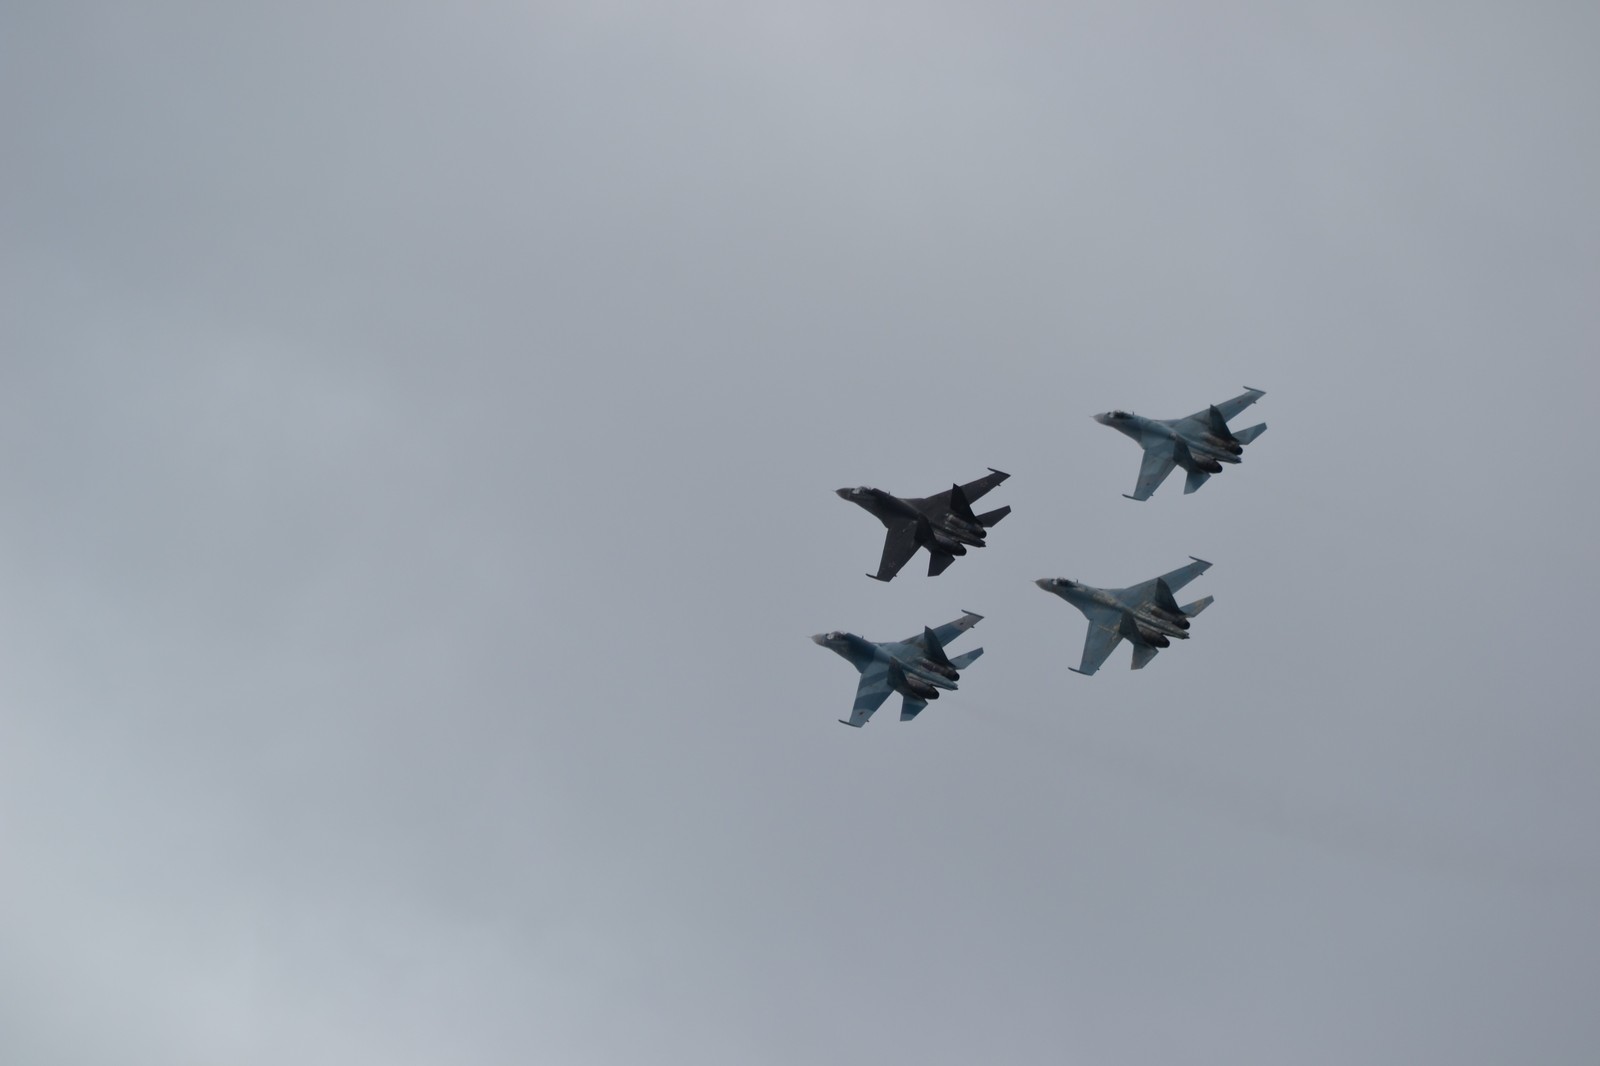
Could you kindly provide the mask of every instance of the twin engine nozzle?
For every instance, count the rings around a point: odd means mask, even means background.
[[[952,682],[959,681],[960,673],[953,667],[925,658],[917,660],[916,667],[927,672],[936,674]]]
[[[1170,646],[1170,639],[1165,635],[1139,626],[1138,632],[1140,639],[1149,645],[1158,648],[1166,648]]]
[[[1188,630],[1191,626],[1190,620],[1180,612],[1175,612],[1159,607],[1152,607],[1151,613],[1162,620],[1182,630]]]

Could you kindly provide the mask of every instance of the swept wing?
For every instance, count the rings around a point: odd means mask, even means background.
[[[1147,433],[1140,441],[1145,450],[1135,491],[1130,498],[1142,501],[1149,498],[1176,466],[1173,443],[1169,438]]]
[[[1089,606],[1082,609],[1089,621],[1081,663],[1074,671],[1087,675],[1094,674],[1116,647],[1122,638],[1119,631],[1120,613],[1101,606]]]
[[[1215,408],[1225,421],[1230,421],[1254,403],[1265,394],[1263,390],[1247,388],[1244,393],[1216,405]],[[1179,420],[1185,428],[1199,432],[1203,432],[1211,428],[1211,407]]]
[[[990,468],[990,474],[959,486],[969,504],[976,501],[1008,478],[1010,474]],[[923,503],[931,507],[936,506],[938,515],[951,508],[951,491],[946,491],[926,498]]]
[[[932,633],[941,646],[947,645],[962,633],[972,628],[983,616],[970,612],[965,612],[961,618],[932,629]],[[924,634],[918,634],[902,642],[908,645],[914,645],[926,654],[928,650],[925,641],[926,629]]]
[[[878,580],[887,582],[897,574],[916,552],[919,546],[918,533],[919,523],[908,521],[896,525],[888,529],[878,572],[872,576]]]
[[[1171,594],[1181,589],[1205,572],[1212,564],[1205,560],[1195,559],[1191,563],[1156,578],[1116,592],[1118,599],[1132,608],[1147,604],[1165,605],[1161,600],[1171,601]],[[1166,595],[1162,598],[1159,586],[1165,584]]]
[[[861,675],[851,715],[849,721],[839,720],[844,724],[859,727],[864,726],[892,692],[892,688],[889,683],[887,669],[877,662]]]

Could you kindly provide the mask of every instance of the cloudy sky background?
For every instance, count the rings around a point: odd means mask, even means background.
[[[1591,614],[1600,586],[1594,440],[1600,331],[1600,14],[1573,4],[1077,4],[617,4],[9,5],[0,17],[0,487],[0,1060],[15,1064],[1080,1062],[1107,1063],[1593,1062],[1600,1039],[1600,789]],[[1042,575],[1130,585],[1194,556],[1216,563],[1190,590],[1217,598],[1188,641],[1131,674],[1125,648],[1093,679],[1074,676],[1085,621],[1029,582]],[[989,653],[915,723],[840,728],[856,679],[807,635],[836,627],[897,639],[966,609],[987,619],[957,646]],[[882,530],[830,490],[860,483],[925,495],[991,466],[1015,475],[984,502],[1015,513],[945,576],[872,583]],[[1177,417],[1248,386],[1271,431],[1202,492],[1130,503],[1138,449],[1088,416],[1115,406]]]

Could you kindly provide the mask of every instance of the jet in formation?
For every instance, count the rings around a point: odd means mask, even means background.
[[[1008,505],[980,515],[973,512],[971,504],[1010,476],[992,468],[990,474],[964,485],[953,485],[949,491],[925,498],[901,498],[879,489],[863,487],[837,489],[835,494],[866,509],[885,525],[887,533],[878,573],[866,575],[887,583],[899,572],[921,546],[930,551],[929,576],[941,574],[957,556],[965,555],[968,547],[984,547],[986,531],[1011,512]]]
[[[1194,493],[1212,474],[1221,473],[1223,463],[1238,464],[1244,447],[1267,429],[1265,422],[1233,433],[1226,424],[1263,395],[1263,390],[1248,388],[1241,395],[1184,418],[1167,420],[1152,419],[1119,410],[1094,415],[1095,420],[1111,427],[1140,443],[1145,453],[1134,493],[1128,499],[1147,500],[1175,467],[1181,466],[1188,472],[1184,493]]]
[[[893,691],[904,696],[900,717],[903,722],[913,719],[943,690],[956,691],[959,672],[984,653],[981,647],[951,658],[946,655],[944,647],[983,618],[966,611],[961,618],[903,641],[878,643],[854,634],[836,631],[811,637],[814,642],[848,659],[861,675],[850,719],[839,722],[859,728],[866,723]]]
[[[1187,639],[1191,620],[1214,601],[1210,595],[1180,608],[1173,594],[1210,568],[1211,563],[1192,557],[1192,563],[1151,580],[1123,589],[1101,589],[1063,578],[1039,578],[1035,584],[1078,608],[1090,621],[1080,666],[1070,670],[1092,676],[1124,637],[1133,645],[1132,669],[1142,669],[1161,649],[1169,646],[1171,639]]]

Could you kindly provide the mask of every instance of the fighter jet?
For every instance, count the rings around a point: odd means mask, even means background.
[[[1010,476],[991,467],[991,474],[964,485],[953,485],[949,491],[925,498],[901,498],[879,489],[864,487],[836,489],[837,496],[861,506],[880,520],[888,530],[878,573],[866,575],[885,582],[891,580],[921,546],[930,552],[929,577],[942,573],[958,555],[965,555],[967,547],[984,547],[986,528],[994,525],[1011,511],[1009,505],[977,516],[970,505]]]
[[[1195,492],[1212,474],[1221,472],[1223,463],[1238,464],[1244,447],[1268,428],[1264,423],[1235,432],[1229,430],[1227,422],[1264,395],[1264,391],[1247,387],[1244,394],[1184,418],[1168,420],[1151,419],[1121,410],[1115,410],[1093,416],[1101,424],[1110,426],[1140,443],[1145,452],[1135,492],[1126,498],[1142,501],[1148,499],[1177,465],[1188,471],[1184,494]]]
[[[851,717],[840,723],[860,728],[864,725],[893,691],[903,695],[900,721],[910,721],[926,707],[928,701],[938,698],[941,690],[955,691],[960,671],[984,654],[981,647],[950,659],[943,647],[981,620],[981,615],[965,611],[961,618],[934,629],[924,628],[922,634],[903,641],[878,643],[850,633],[836,631],[813,636],[811,640],[849,660],[861,674]]]
[[[1122,639],[1127,638],[1133,646],[1132,669],[1142,669],[1161,648],[1169,647],[1170,639],[1187,639],[1190,621],[1214,601],[1210,595],[1180,608],[1172,595],[1208,569],[1211,563],[1192,557],[1193,563],[1149,581],[1123,589],[1100,589],[1063,578],[1046,578],[1035,581],[1040,588],[1057,595],[1079,609],[1090,620],[1080,668],[1068,668],[1085,675],[1093,675]]]

